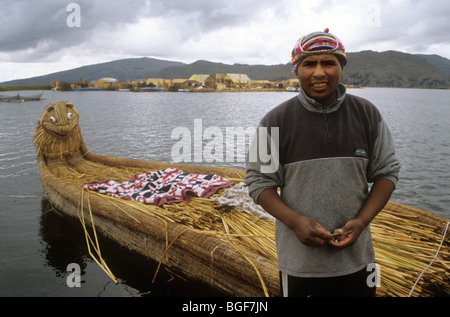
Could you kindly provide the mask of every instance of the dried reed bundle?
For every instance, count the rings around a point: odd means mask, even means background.
[[[389,205],[375,218],[371,225],[377,262],[381,269],[381,285],[378,289],[378,294],[382,296],[408,296],[419,276],[433,259],[439,247],[443,232],[435,225],[430,225],[421,221],[418,215],[403,212],[396,209],[394,203]],[[411,296],[433,296],[434,292],[429,288],[433,282],[445,287],[449,285],[450,277],[450,241],[446,236],[436,259],[419,281]]]
[[[436,231],[436,226],[428,225],[419,221],[418,217],[385,208],[375,219],[371,226],[376,256],[376,261],[380,268],[381,284],[377,289],[377,296],[408,296],[419,275],[427,266],[434,257],[443,234]],[[232,237],[239,243],[276,263],[277,259],[274,237],[274,225],[272,221],[260,219],[250,214],[238,212],[231,208],[218,207],[215,203],[205,199],[195,198],[188,204],[183,203],[178,206],[165,206],[164,209],[173,213],[166,216],[173,220],[206,232],[215,231],[219,237],[224,232],[229,234],[228,238]],[[433,296],[434,292],[430,288],[430,283],[436,283],[443,286],[448,285],[450,278],[450,262],[449,239],[447,238],[436,260],[414,289],[412,296]],[[223,228],[218,221],[219,217],[222,218]],[[177,216],[181,210],[183,215]]]
[[[273,223],[265,221],[251,215],[235,211],[231,208],[221,207],[215,200],[192,197],[189,203],[183,202],[159,207],[140,203],[135,201],[124,200],[89,191],[89,196],[106,201],[111,205],[110,213],[116,212],[123,213],[137,223],[141,221],[137,218],[132,216],[129,211],[132,210],[149,215],[166,223],[172,222],[182,224],[191,230],[207,235],[212,235],[229,244],[246,258],[253,267],[254,265],[240,249],[245,248],[249,250],[259,250],[257,254],[263,254],[272,260],[276,261],[275,248],[265,248],[263,243],[254,241],[263,240],[270,240],[274,245],[273,236]],[[64,181],[76,186],[82,191],[87,191],[82,186],[87,182],[102,179],[114,179],[120,181],[130,180],[130,175],[145,172],[140,168],[130,168],[126,169],[106,166],[96,162],[81,159],[72,164],[61,162],[55,162],[48,164],[52,174]],[[242,217],[242,222],[247,228],[251,228],[256,234],[249,232],[242,234],[243,230],[230,230],[225,228],[225,224],[232,222]],[[266,287],[255,267],[255,273],[260,277],[262,287],[266,293]],[[98,263],[102,263],[100,258]]]
[[[421,222],[419,216],[397,210],[389,205],[375,218],[371,225],[377,262],[381,271],[381,286],[377,288],[377,296],[408,296],[418,276],[427,266],[433,258],[438,247],[442,234],[437,230],[435,225],[431,225]],[[159,207],[110,197],[94,192],[89,193],[109,201],[111,205],[111,211],[115,210],[126,213],[129,208],[148,214],[165,222],[173,222],[183,224],[206,235],[213,235],[232,245],[236,248],[246,248],[270,260],[276,264],[277,260],[274,235],[274,223],[266,219],[261,219],[253,215],[237,211],[232,207],[220,206],[216,200],[193,197],[189,203],[183,202]],[[140,168],[131,168],[125,169],[107,166],[94,162],[83,160],[70,167],[55,164],[52,168],[53,172],[63,178],[75,183],[81,188],[84,183],[101,179],[114,179],[120,181],[128,180],[132,174],[145,172]],[[436,260],[414,289],[413,296],[432,296],[429,286],[432,282],[447,286],[450,276],[450,260],[449,241],[447,237]],[[133,221],[140,222],[135,217]],[[222,194],[220,190],[217,195]]]
[[[80,200],[79,217],[80,221],[84,230],[88,251],[92,258],[99,266],[116,284],[118,283],[116,278],[111,271],[102,257],[100,247],[98,240],[97,235],[90,205],[88,206],[91,224],[93,231],[94,237],[94,241],[89,234],[86,225],[86,223],[83,212],[81,212],[83,209],[83,203],[84,199],[83,198]],[[92,253],[91,246],[94,250],[98,257],[98,258]]]

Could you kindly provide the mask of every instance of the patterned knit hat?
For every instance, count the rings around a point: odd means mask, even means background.
[[[293,66],[292,72],[296,74],[297,67],[304,58],[309,55],[324,54],[336,54],[340,62],[342,67],[343,67],[347,64],[347,60],[344,46],[337,37],[329,33],[329,29],[327,28],[322,32],[314,32],[300,38],[297,42],[292,52],[292,58],[291,62]]]

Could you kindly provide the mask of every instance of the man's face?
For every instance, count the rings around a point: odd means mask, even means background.
[[[297,76],[303,89],[307,95],[323,105],[328,105],[336,99],[336,90],[341,78],[343,71],[337,57],[332,54],[325,54],[321,55],[314,55],[308,56],[299,64],[297,71]]]

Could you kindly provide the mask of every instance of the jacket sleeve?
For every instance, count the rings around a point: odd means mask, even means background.
[[[373,148],[368,168],[367,177],[368,182],[370,183],[382,178],[390,180],[396,186],[399,178],[400,164],[396,156],[394,141],[387,125],[385,121],[382,118],[378,126],[378,134],[374,142]]]
[[[278,128],[270,128],[259,126],[252,140],[246,159],[246,175],[244,180],[248,187],[249,195],[256,204],[257,202],[259,194],[266,189],[271,188],[277,189],[277,188],[282,186],[284,182],[284,170],[280,163],[279,154],[279,132]]]

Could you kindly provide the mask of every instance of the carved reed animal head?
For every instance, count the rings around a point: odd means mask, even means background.
[[[67,101],[53,101],[43,110],[37,124],[34,136],[34,142],[37,152],[42,154],[48,158],[58,158],[62,159],[67,156],[71,155],[80,148],[82,141],[81,131],[78,124],[79,120],[79,115],[73,104]]]

